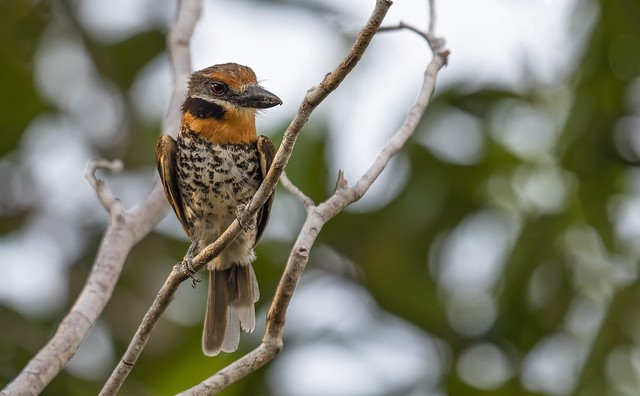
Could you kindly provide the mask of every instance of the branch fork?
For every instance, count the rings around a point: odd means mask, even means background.
[[[192,388],[185,391],[180,395],[208,395],[216,393],[268,363],[282,350],[286,311],[309,258],[310,251],[324,225],[347,206],[361,198],[395,155],[412,135],[431,98],[438,72],[446,65],[448,53],[444,48],[444,41],[436,37],[433,31],[435,23],[434,0],[430,0],[430,20],[428,33],[403,23],[393,27],[379,28],[392,2],[389,0],[377,0],[374,10],[344,60],[317,85],[310,88],[302,100],[297,113],[286,130],[269,172],[251,201],[238,212],[237,218],[215,242],[204,249],[191,262],[196,273],[222,251],[242,231],[241,222],[247,222],[259,210],[280,180],[284,187],[305,206],[307,216],[291,252],[268,313],[265,334],[260,346]],[[393,135],[367,171],[354,185],[350,186],[341,169],[338,173],[334,193],[322,203],[317,204],[289,180],[284,170],[291,155],[298,136],[314,110],[330,93],[334,91],[359,61],[376,32],[408,29],[421,35],[428,43],[434,55],[425,72],[422,88],[404,123]],[[106,232],[92,271],[84,290],[50,342],[36,356],[16,379],[3,390],[2,395],[37,394],[59,373],[78,348],[99,316],[111,295],[129,250],[156,225],[168,209],[160,184],[156,183],[153,190],[144,202],[131,212],[125,212],[121,203],[104,182],[95,175],[97,170],[120,171],[123,162],[117,161],[92,160],[88,165],[85,175],[102,205],[112,216],[124,220],[111,222]],[[179,107],[185,93],[185,83],[191,70],[189,59],[189,41],[201,10],[201,0],[180,0],[176,24],[168,36],[168,47],[174,67],[176,86],[170,105],[170,110],[163,124],[163,130],[177,131],[179,127]],[[101,391],[100,395],[114,395],[120,388],[135,364],[161,315],[174,297],[178,286],[191,275],[181,266],[184,261],[174,267],[142,321],[127,350]]]
[[[116,212],[122,212],[123,209],[120,200],[116,197],[103,180],[97,177],[96,172],[99,170],[106,170],[112,172],[119,172],[123,170],[124,166],[123,162],[119,159],[112,161],[101,159],[91,159],[87,165],[85,173],[85,178],[93,188],[100,202],[107,212],[113,215]]]

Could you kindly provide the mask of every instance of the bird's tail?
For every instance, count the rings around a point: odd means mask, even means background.
[[[255,311],[254,304],[259,298],[259,290],[255,274],[251,265],[234,265],[227,269],[221,270],[211,270],[209,274],[208,297],[202,343],[203,353],[208,356],[215,356],[221,351],[232,352],[238,349],[240,334],[240,327],[247,332],[252,332],[255,327]]]

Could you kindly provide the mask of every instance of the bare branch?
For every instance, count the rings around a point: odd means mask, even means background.
[[[428,33],[424,32],[418,28],[404,22],[400,21],[397,25],[387,26],[380,27],[378,31],[381,32],[386,32],[398,30],[405,29],[412,31],[417,34],[421,36],[429,43],[429,38]]]
[[[328,202],[334,199],[346,198],[349,204],[359,199],[363,196],[387,165],[392,157],[400,151],[415,131],[420,120],[426,109],[435,88],[435,83],[437,74],[442,67],[446,64],[448,52],[444,51],[435,55],[425,70],[422,88],[416,101],[410,109],[408,114],[402,126],[392,137],[380,152],[372,165],[353,187],[339,192],[328,200]]]
[[[241,216],[240,220],[247,223],[251,217],[255,215],[273,191],[292,153],[297,138],[312,112],[330,93],[334,91],[355,66],[360,59],[377,30],[392,3],[388,0],[378,0],[374,11],[369,20],[358,36],[350,51],[337,68],[326,75],[319,85],[313,87],[308,90],[294,118],[284,133],[282,142],[274,158],[272,166],[262,184]],[[193,267],[197,272],[219,254],[226,244],[215,242],[204,249],[194,260]],[[241,229],[236,219],[221,236],[220,239],[230,240],[236,237]]]
[[[308,196],[297,187],[288,177],[287,173],[284,171],[280,178],[281,184],[295,197],[302,202],[307,212],[316,206],[315,202]]]
[[[180,394],[183,395],[208,395],[216,393],[268,363],[279,353],[283,345],[282,340],[286,311],[304,269],[308,261],[310,249],[323,226],[329,219],[314,205],[310,211],[289,257],[286,267],[267,317],[267,325],[265,335],[260,346],[198,385]],[[339,66],[332,72],[327,74],[319,86],[313,87],[307,92],[297,113],[284,135],[283,140],[267,177],[253,199],[247,210],[252,215],[257,210],[254,206],[260,207],[275,186],[277,179],[281,176],[292,151],[295,141],[310,114],[321,101],[341,83],[349,72],[354,68],[378,29],[391,4],[391,1],[379,0],[367,23],[361,31],[350,51]],[[308,209],[314,202],[306,199],[304,194],[293,193],[304,202]],[[210,258],[205,251],[195,259],[205,258],[205,264]],[[340,186],[344,185],[345,178],[341,178]],[[260,194],[266,194],[263,200]],[[231,230],[237,222],[233,222]],[[294,191],[300,191],[295,186]]]
[[[125,211],[120,202],[112,193],[103,181],[95,177],[96,169],[120,170],[122,165],[119,161],[110,161],[94,160],[89,163],[86,174],[87,179],[94,188],[102,204],[110,214],[110,223],[106,230],[91,271],[83,289],[69,312],[58,326],[56,333],[10,384],[2,391],[1,395],[39,394],[60,372],[77,351],[91,329],[97,321],[112,294],[128,254],[132,247],[147,234],[162,218],[166,212],[166,203],[160,187],[154,190],[139,208],[132,212]]]
[[[431,48],[434,54],[442,52],[444,48],[445,42],[442,38],[437,37],[435,33],[435,26],[437,18],[435,7],[435,0],[428,0],[429,6],[429,18],[428,29],[426,32],[410,24],[401,21],[396,25],[380,27],[377,31],[382,32],[387,32],[404,29],[409,30],[423,37]],[[445,66],[446,64],[446,55],[445,57]]]
[[[284,330],[286,311],[309,258],[310,247],[314,244],[317,237],[325,222],[315,207],[307,217],[296,242],[293,247],[267,316],[267,324],[265,334],[261,344],[255,349],[199,384],[179,394],[180,396],[195,395],[201,396],[216,394],[233,383],[245,377],[274,359],[282,349],[283,345],[282,339]]]
[[[110,214],[110,222],[102,241],[91,272],[82,291],[69,312],[61,322],[55,334],[12,382],[2,391],[2,395],[39,394],[64,367],[76,352],[99,317],[112,294],[127,256],[132,247],[150,231],[164,216],[168,207],[161,187],[158,182],[143,203],[131,212],[127,212],[105,183],[94,175],[97,169],[117,171],[122,169],[122,163],[118,161],[93,160],[88,165],[85,176],[95,191],[102,205]],[[188,43],[200,6],[200,1],[185,1],[180,4],[178,21],[170,36],[175,75],[177,91],[173,95],[172,101],[180,101],[184,94],[185,82],[190,72],[188,47]],[[172,106],[165,121],[165,126],[178,125],[180,119],[179,106]]]
[[[164,130],[176,135],[179,128],[180,122],[180,104],[186,95],[187,83],[191,68],[189,44],[196,24],[201,14],[201,0],[181,0],[178,7],[176,21],[173,27],[168,34],[167,45],[174,73],[174,91],[172,95],[169,108],[164,123]],[[116,394],[129,374],[157,321],[152,319],[154,312],[163,311],[152,307],[147,314],[123,357],[101,390],[100,395],[111,395]],[[158,219],[161,219],[168,206],[161,186],[157,179],[154,188],[149,196],[132,214],[132,219],[145,218],[151,213],[162,211]],[[153,304],[166,306],[173,297],[178,286],[185,278],[176,266],[162,288]],[[150,231],[151,227],[140,230],[136,235],[141,237]]]
[[[391,159],[402,147],[414,131],[432,95],[437,73],[446,63],[448,51],[440,51],[443,41],[437,42],[433,37],[434,2],[430,0],[432,20],[429,26],[429,33],[425,36],[435,54],[425,73],[424,83],[417,101],[410,111],[404,124],[383,149],[370,168],[353,187],[349,187],[344,175],[340,172],[334,195],[318,206],[287,179],[286,175],[282,176],[283,184],[305,204],[308,215],[291,253],[268,315],[265,335],[259,347],[184,394],[208,394],[215,393],[259,368],[274,358],[281,351],[286,311],[308,259],[310,250],[325,223],[347,206],[363,196]],[[103,182],[95,177],[95,170],[100,168],[115,169],[114,164],[97,161],[90,164],[86,174],[102,204],[112,215],[92,272],[83,291],[70,312],[61,323],[55,336],[6,389],[3,394],[39,393],[58,374],[73,355],[101,312],[110,297],[129,249],[157,223],[167,209],[158,183],[144,203],[131,213],[114,210],[120,204]],[[285,132],[272,167],[259,190],[241,215],[241,220],[247,220],[254,215],[274,189],[290,157],[297,138],[315,107],[339,85],[361,57],[391,4],[388,0],[378,0],[374,12],[347,56],[334,72],[328,74],[319,85],[308,91],[295,117]],[[180,4],[176,26],[169,35],[169,46],[175,71],[176,87],[164,126],[165,131],[177,131],[179,123],[179,103],[184,97],[184,88],[190,69],[188,57],[188,43],[200,11],[200,0],[183,0]],[[188,277],[176,265],[163,286],[133,339],[127,351],[102,390],[103,395],[115,394],[133,367],[158,319],[172,299],[179,284]],[[221,252],[240,231],[239,223],[235,220],[221,237],[195,258],[194,267],[199,269]],[[406,25],[397,27],[419,31]]]
[[[85,178],[94,189],[100,202],[107,212],[112,213],[115,211],[122,211],[122,207],[120,201],[114,196],[112,192],[103,180],[99,179],[95,174],[98,169],[102,169],[114,172],[122,171],[123,167],[123,164],[121,160],[108,161],[103,159],[91,159],[88,164],[85,173]]]
[[[435,9],[435,0],[428,0],[429,6],[429,21],[428,30],[427,34],[432,37],[435,36],[435,26],[437,18],[436,12]],[[432,45],[432,50],[436,51],[442,47],[439,46],[434,48]],[[430,44],[431,46],[431,41]]]
[[[91,273],[83,289],[75,303],[66,316],[60,323],[54,336],[38,353],[15,379],[3,390],[2,395],[8,395],[39,394],[48,384],[64,367],[73,356],[97,320],[110,297],[124,262],[130,249],[136,241],[126,229],[123,216],[113,216],[112,224],[107,230],[103,239]]]
[[[174,268],[167,280],[160,290],[152,306],[143,319],[141,324],[135,334],[127,350],[101,391],[99,395],[113,395],[117,393],[135,364],[154,328],[160,315],[172,300],[179,285],[186,278],[177,264]]]
[[[396,153],[400,150],[415,131],[419,121],[425,111],[433,93],[438,72],[446,65],[448,51],[437,51],[433,48],[435,55],[425,71],[422,87],[419,96],[409,112],[403,124],[385,146],[369,169],[358,181],[355,186],[349,187],[343,173],[339,173],[335,193],[326,201],[310,210],[291,252],[283,275],[268,313],[266,331],[262,343],[255,349],[237,361],[223,369],[200,384],[180,394],[183,395],[208,395],[216,393],[261,367],[273,359],[283,347],[282,335],[283,335],[286,311],[308,260],[310,251],[324,224],[351,203],[362,197]],[[297,187],[288,184],[288,179],[282,178],[284,185],[307,206],[305,196]],[[379,12],[387,12],[375,9]]]
[[[348,182],[345,176],[344,171],[345,170],[340,169],[338,173],[338,176],[335,187],[334,192],[348,188]]]
[[[144,202],[134,212],[125,212],[120,203],[103,181],[94,176],[97,169],[117,171],[122,169],[122,163],[118,161],[93,160],[88,165],[85,176],[94,189],[103,207],[111,214],[110,223],[105,233],[91,272],[83,289],[69,312],[61,322],[54,336],[34,357],[16,378],[2,391],[2,395],[39,394],[64,367],[74,355],[102,312],[114,289],[129,251],[142,238],[160,221],[166,212],[167,206],[162,190],[158,183]],[[171,42],[177,42],[172,53],[172,60],[178,65],[174,67],[176,79],[183,82],[175,87],[183,87],[190,70],[188,48],[186,52],[178,47],[185,46],[192,31],[195,17],[187,11],[200,8],[199,1],[185,1],[181,3],[178,21],[174,30]],[[165,125],[179,125],[179,107],[174,106],[165,121]],[[173,100],[181,100],[185,92],[174,92]]]
[[[247,222],[254,216],[274,190],[277,183],[291,155],[298,136],[313,110],[339,85],[358,62],[377,30],[391,4],[389,0],[378,0],[374,12],[356,40],[351,50],[336,70],[326,75],[319,85],[308,90],[296,115],[285,132],[280,146],[275,156],[269,172],[255,195],[239,216],[241,222]],[[189,276],[177,264],[149,309],[123,357],[103,389],[100,395],[112,395],[118,390],[132,369],[158,320],[172,299],[180,283]],[[215,242],[209,245],[194,258],[192,266],[195,271],[199,271],[222,251],[242,230],[236,218]],[[237,371],[234,375],[234,381],[241,377]],[[261,348],[270,351],[278,348],[268,347]],[[252,371],[260,366],[255,366]]]
[[[242,222],[247,223],[258,211],[273,191],[291,155],[298,136],[314,110],[330,93],[334,91],[355,66],[371,41],[392,3],[390,0],[377,0],[375,9],[368,21],[361,31],[348,54],[334,71],[326,75],[319,85],[313,87],[308,90],[296,114],[288,127],[284,132],[282,142],[275,156],[271,167],[265,179],[251,201],[240,216]],[[226,245],[215,242],[201,251],[192,264],[194,269],[198,271],[219,254]],[[235,220],[221,236],[220,239],[231,240],[235,238],[241,230],[237,220]]]
[[[411,31],[419,35],[425,39],[431,49],[435,53],[442,51],[445,43],[443,39],[436,37],[432,31],[425,32],[416,27],[402,21],[396,25],[380,27],[379,32],[388,32],[398,30],[406,29]],[[430,22],[430,29],[434,28],[432,27]]]
[[[163,132],[171,135],[175,137],[179,129],[181,116],[180,107],[187,93],[187,84],[191,70],[191,57],[189,45],[196,24],[200,17],[202,5],[201,0],[179,0],[175,25],[169,31],[167,37],[167,48],[171,61],[174,79],[174,90],[170,100],[166,118],[163,123]]]

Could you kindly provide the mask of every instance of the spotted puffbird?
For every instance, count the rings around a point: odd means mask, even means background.
[[[164,134],[157,143],[156,162],[167,199],[192,243],[187,254],[188,263],[203,249],[218,238],[236,217],[239,206],[247,203],[255,193],[269,170],[275,153],[274,146],[266,136],[256,136],[255,115],[258,110],[282,104],[280,99],[260,86],[251,68],[233,63],[212,66],[195,72],[190,77],[187,96],[182,106],[182,123],[176,140]],[[206,266],[209,271],[208,297],[202,341],[203,352],[209,356],[216,356],[220,351],[231,352],[238,348],[241,328],[250,333],[255,327],[255,303],[259,297],[259,290],[252,263],[255,258],[254,247],[265,230],[273,198],[272,194],[257,214],[243,229],[234,241]]]

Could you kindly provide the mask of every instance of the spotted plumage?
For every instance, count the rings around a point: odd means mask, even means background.
[[[169,136],[162,136],[157,145],[156,158],[159,173],[169,202],[192,243],[187,256],[187,262],[209,244],[215,241],[236,217],[238,207],[247,203],[255,193],[269,170],[275,151],[268,138],[255,134],[255,109],[271,107],[282,103],[279,98],[260,87],[252,70],[245,66],[230,63],[210,67],[192,74],[189,84],[189,92],[182,106],[183,116],[177,142]],[[243,229],[234,241],[217,257],[206,266],[210,273],[207,310],[203,335],[203,352],[208,355],[216,355],[220,350],[230,352],[237,349],[239,340],[239,327],[251,332],[255,325],[254,303],[259,297],[257,281],[251,264],[255,257],[253,249],[265,229],[273,197],[272,195],[258,213]]]
[[[247,203],[255,193],[263,178],[260,168],[259,155],[256,142],[237,144],[214,144],[201,138],[198,134],[185,130],[178,138],[177,163],[178,184],[182,199],[186,221],[189,229],[204,236],[198,239],[198,243],[210,244],[220,235],[233,220],[238,206]],[[240,236],[256,239],[257,230],[249,230]],[[207,229],[200,230],[203,226]],[[252,224],[249,228],[254,228]]]

